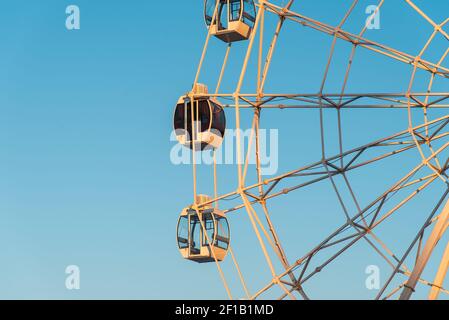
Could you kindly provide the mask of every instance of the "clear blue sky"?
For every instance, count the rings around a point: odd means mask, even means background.
[[[181,259],[175,243],[175,229],[179,212],[192,200],[190,166],[172,166],[169,156],[173,143],[169,141],[173,108],[179,96],[190,89],[206,33],[202,13],[202,0],[146,1],[66,0],[18,1],[3,3],[0,19],[0,298],[112,299],[209,298],[227,298],[214,265],[198,265]],[[294,261],[345,220],[334,194],[327,182],[273,202],[270,207],[290,259]],[[313,93],[318,91],[330,45],[331,38],[287,22],[275,55],[267,91]],[[318,160],[320,156],[317,111],[268,111],[262,122],[262,127],[280,129],[280,173]],[[371,298],[376,293],[365,289],[365,266],[379,264],[384,280],[390,269],[366,244],[362,242],[307,287],[312,298]],[[416,55],[433,29],[402,1],[387,1],[381,17],[381,29],[367,32],[367,37]],[[405,92],[411,72],[411,67],[360,49],[348,87],[348,92]],[[370,111],[344,112],[346,148],[357,146],[405,129],[407,125],[406,111]],[[268,271],[244,211],[230,216],[234,247],[251,291],[256,291],[269,281]],[[379,232],[399,255],[424,220],[443,188],[438,181],[433,189],[403,211]],[[412,152],[404,158],[374,166],[372,170],[351,175],[359,196],[366,204],[418,162],[418,153]],[[351,1],[297,1],[293,9],[334,26],[344,14]],[[201,82],[214,86],[226,45],[213,38]],[[341,87],[349,46],[339,41],[326,92],[336,92]],[[245,43],[238,43],[222,90],[232,91],[240,66]],[[449,4],[443,1],[417,1],[437,23],[446,18]],[[74,3],[81,8],[81,31],[68,31],[65,27],[65,7]],[[68,291],[65,287],[65,267],[73,264],[81,267],[81,291]],[[220,193],[235,190],[236,171],[234,166],[224,166],[220,171]],[[364,23],[366,6],[376,1],[361,1],[346,28],[357,33]],[[211,194],[210,167],[200,169],[200,192]],[[439,39],[428,53],[428,60],[436,61],[447,47],[447,41]],[[237,278],[228,261],[223,265],[231,283],[237,287]],[[330,134],[335,135],[335,114],[329,113]],[[447,82],[436,82],[435,91],[447,91]],[[427,79],[424,75],[416,90],[422,92]],[[266,30],[273,31],[275,21],[269,17]],[[233,126],[233,111],[228,110],[229,126]],[[329,153],[336,151],[334,139],[332,144]],[[244,118],[244,126],[248,125],[248,113]],[[248,82],[244,88],[250,90],[252,83]],[[433,265],[427,276],[432,278]],[[249,74],[255,73],[251,64]]]

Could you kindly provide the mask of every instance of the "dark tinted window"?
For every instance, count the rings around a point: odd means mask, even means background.
[[[224,137],[226,126],[226,120],[225,113],[222,107],[212,102],[211,101],[212,109],[212,117],[213,121],[212,122],[212,128],[220,132],[221,136]]]
[[[175,130],[186,130],[189,135],[189,141],[192,137],[192,104],[188,102],[184,104],[178,104],[176,107],[174,117],[174,126]],[[200,100],[195,103],[193,110],[194,121],[199,123],[194,125],[199,125],[200,132],[206,132],[210,130],[211,124],[211,108],[208,100]]]

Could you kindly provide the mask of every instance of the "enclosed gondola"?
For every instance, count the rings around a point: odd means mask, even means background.
[[[255,23],[256,11],[255,5],[253,0],[205,0],[205,20],[207,25],[210,29],[211,34],[225,42],[229,43],[248,39],[249,38]],[[217,13],[214,20],[214,14],[217,7]]]
[[[214,262],[216,260],[219,262],[224,260],[229,249],[230,239],[230,232],[228,222],[224,213],[218,209],[208,206],[197,211],[191,208],[184,209],[179,219],[177,229],[177,239],[178,247],[183,258],[200,263]]]
[[[226,119],[224,111],[221,105],[216,101],[205,95],[205,96],[193,99],[186,96],[180,98],[176,106],[174,114],[174,127],[177,139],[179,143],[194,150],[198,151],[218,148],[221,144],[225,135],[226,123]]]

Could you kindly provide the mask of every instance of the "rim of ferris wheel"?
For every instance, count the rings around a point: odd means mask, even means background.
[[[228,43],[246,40],[249,38],[255,23],[256,18],[256,8],[253,0],[210,0],[205,0],[204,12],[206,24],[210,30],[211,34],[223,41]],[[218,1],[219,1],[217,12],[216,19],[213,19],[215,10]]]
[[[223,261],[228,253],[230,241],[230,230],[228,221],[225,214],[221,211],[209,205],[203,207],[197,211],[189,207],[183,210],[179,218],[177,228],[177,241],[179,250],[183,258],[192,261],[200,263],[219,262]],[[196,198],[202,203],[210,201],[211,197],[201,195]]]
[[[180,144],[193,150],[200,151],[220,148],[225,134],[226,126],[226,119],[224,110],[217,100],[209,98],[208,93],[207,86],[201,84],[197,84],[192,92],[194,95],[203,95],[192,100],[189,96],[183,96],[179,99],[174,112],[174,128],[177,139]],[[192,122],[192,113],[194,122]]]

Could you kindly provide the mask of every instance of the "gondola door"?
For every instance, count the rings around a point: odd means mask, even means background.
[[[190,229],[189,238],[190,236],[189,243],[190,243],[189,248],[189,256],[192,257],[197,256],[201,254],[202,238],[202,229],[200,221],[198,215],[194,214],[189,214],[189,223]]]

